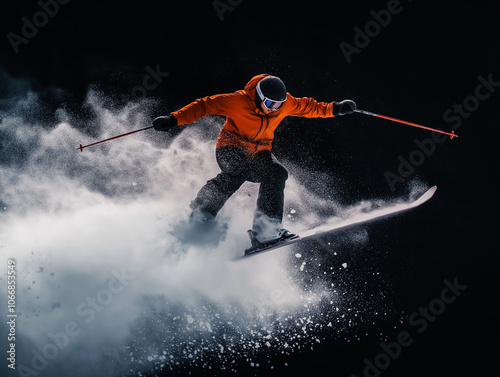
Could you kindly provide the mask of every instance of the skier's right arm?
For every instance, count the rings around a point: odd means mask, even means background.
[[[173,112],[169,115],[156,118],[153,122],[153,125],[156,130],[163,131],[167,131],[176,126],[190,123],[206,115],[225,115],[226,110],[231,107],[229,103],[234,94],[220,94],[218,95],[208,96],[197,100],[189,104],[177,111]]]

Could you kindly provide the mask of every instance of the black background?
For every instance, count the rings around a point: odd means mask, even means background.
[[[387,1],[304,2],[243,0],[219,17],[211,1],[163,1],[103,2],[71,0],[15,53],[7,38],[9,31],[21,35],[23,15],[30,19],[41,7],[34,1],[17,1],[1,11],[2,44],[0,54],[2,69],[13,77],[29,79],[31,88],[43,96],[47,119],[60,104],[54,96],[55,87],[66,90],[65,104],[85,118],[85,110],[81,106],[90,85],[105,91],[118,107],[146,75],[145,66],[158,67],[170,75],[146,96],[158,98],[157,116],[177,109],[199,97],[241,89],[252,76],[263,72],[280,76],[293,96],[311,96],[323,102],[351,98],[363,109],[450,131],[453,124],[444,122],[443,113],[475,93],[479,75],[500,83],[500,45],[497,25],[500,7],[497,1],[401,1],[403,10],[348,63],[339,46],[341,42],[353,43],[356,25],[362,29],[373,19],[369,11],[387,9]],[[500,119],[497,113],[500,97],[498,87],[455,131],[459,137],[436,146],[436,150],[409,176],[439,188],[434,199],[411,215],[372,225],[373,243],[362,252],[371,253],[372,263],[381,263],[394,288],[393,297],[409,315],[439,297],[445,279],[458,281],[468,287],[423,334],[415,335],[415,341],[381,376],[500,376],[499,358],[498,247],[493,238],[497,229],[497,138]],[[408,194],[411,178],[391,190],[383,174],[388,171],[397,174],[400,155],[406,158],[417,148],[413,140],[430,138],[430,132],[357,114],[331,120],[294,118],[286,120],[276,133],[275,154],[306,169],[327,173],[341,182],[335,199],[346,204],[365,198],[389,198]],[[380,353],[379,340],[367,338],[357,342],[342,342],[340,333],[314,348],[275,360],[288,363],[288,367],[271,371],[241,366],[240,374],[280,375],[295,373],[343,376],[362,375],[363,361]],[[406,327],[387,324],[387,329],[396,335]],[[0,87],[0,98],[9,98],[11,87]],[[210,375],[206,370],[191,372]]]

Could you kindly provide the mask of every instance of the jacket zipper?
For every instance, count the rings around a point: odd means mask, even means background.
[[[261,121],[261,124],[259,130],[255,136],[252,140],[255,140],[261,132],[262,131],[263,123],[264,118],[262,117],[260,117]],[[269,120],[270,119],[266,118],[266,125],[263,132],[265,132],[267,129],[269,124]]]
[[[259,116],[261,120],[261,122],[259,130],[252,140],[255,140],[261,131],[263,126],[263,117],[261,117]]]

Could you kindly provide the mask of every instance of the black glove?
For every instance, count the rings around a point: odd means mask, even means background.
[[[333,115],[336,116],[340,116],[348,114],[352,114],[357,107],[356,103],[351,100],[347,99],[342,101],[333,103]]]
[[[174,115],[169,114],[171,115],[157,117],[157,118],[153,120],[153,125],[155,130],[160,131],[168,131],[170,130],[178,124],[177,120]]]

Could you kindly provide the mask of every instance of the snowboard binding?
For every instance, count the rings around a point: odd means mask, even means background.
[[[251,247],[245,250],[245,255],[248,255],[257,252],[275,245],[282,242],[289,240],[294,239],[299,237],[299,235],[292,233],[285,229],[281,229],[278,233],[278,237],[270,241],[263,243],[258,240],[256,236],[257,234],[252,230],[248,230],[249,235],[251,243]]]

